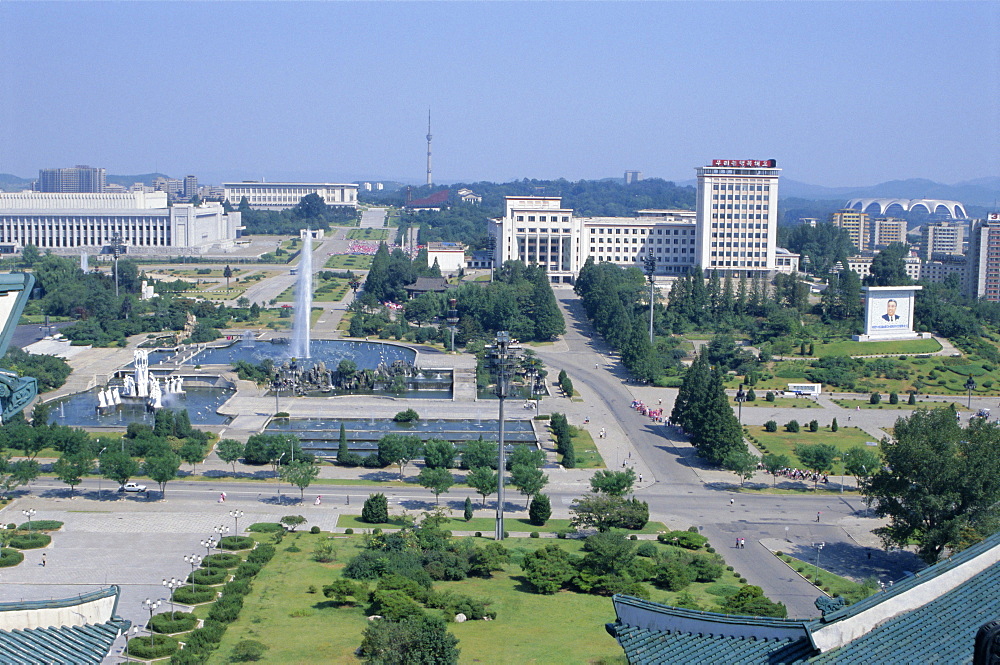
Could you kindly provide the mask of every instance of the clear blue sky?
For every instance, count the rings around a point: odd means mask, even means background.
[[[855,186],[918,176],[949,183],[1000,174],[1000,2],[868,2],[360,3],[0,2],[0,171],[33,178],[39,168],[89,163],[119,174],[161,171],[179,178],[190,172],[209,182],[232,179],[424,179],[427,109],[433,109],[434,181],[618,177],[628,168],[646,175],[684,181],[710,159],[775,158],[791,179],[829,186]]]

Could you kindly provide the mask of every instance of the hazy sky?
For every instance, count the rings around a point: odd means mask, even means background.
[[[685,180],[710,159],[776,159],[789,179],[831,186],[855,186],[918,176],[949,183],[1000,174],[1000,2],[769,2],[350,3],[12,2],[0,2],[0,171],[33,178],[39,168],[88,164],[119,174],[161,171],[178,178],[190,172],[211,183],[229,179],[424,180],[427,110],[432,108],[435,182],[535,178],[602,178],[640,169],[645,176]]]

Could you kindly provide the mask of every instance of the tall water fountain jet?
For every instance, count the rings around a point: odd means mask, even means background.
[[[86,252],[82,252],[80,258],[80,268],[83,273],[87,273],[89,270],[89,257]]]
[[[305,235],[298,268],[299,276],[296,291],[296,306],[293,327],[292,354],[294,358],[305,359],[310,358],[310,322],[312,299],[312,243],[311,230],[307,229]]]

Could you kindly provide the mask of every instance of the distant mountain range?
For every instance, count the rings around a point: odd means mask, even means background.
[[[896,180],[865,187],[828,187],[804,183],[787,178],[782,178],[780,188],[780,198],[795,198],[811,200],[846,200],[854,198],[923,198],[955,200],[967,205],[995,209],[1000,201],[1000,176],[975,179],[950,185],[923,179]],[[107,182],[129,187],[137,181],[150,186],[157,177],[170,177],[160,172],[134,175],[107,175]],[[29,187],[32,179],[0,172],[0,190],[16,191]],[[675,183],[682,186],[696,186],[695,179]]]
[[[788,178],[782,178],[780,184],[780,198],[798,198],[812,200],[848,200],[854,198],[903,198],[908,199],[921,198],[955,200],[967,205],[984,207],[993,209],[1000,200],[1000,177],[986,177],[950,185],[939,183],[925,179],[911,179],[890,181],[867,187],[827,187],[799,182]],[[682,185],[697,185],[695,180],[676,183]]]

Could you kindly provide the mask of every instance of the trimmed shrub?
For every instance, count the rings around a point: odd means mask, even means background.
[[[793,420],[786,423],[785,427],[787,431],[792,433],[796,433],[800,431],[800,426],[797,420]]]
[[[34,549],[47,546],[51,541],[51,537],[45,534],[32,531],[28,533],[14,535],[9,542],[9,547],[22,550],[25,549]]]
[[[547,495],[540,493],[534,496],[529,506],[529,523],[535,526],[543,526],[550,517],[552,512],[550,499]]]
[[[218,545],[219,549],[232,550],[244,550],[252,548],[255,544],[255,541],[251,538],[247,536],[226,536],[221,539]]]
[[[145,636],[133,638],[128,642],[129,656],[148,660],[152,659],[165,657],[170,655],[177,651],[179,644],[177,640],[171,637],[164,635],[154,634],[148,637]]]
[[[158,633],[171,634],[190,631],[197,625],[198,618],[193,614],[186,612],[177,611],[172,613],[168,612],[154,615],[150,623],[152,630]]]
[[[889,397],[889,403],[892,405],[896,405],[899,401],[899,397],[897,393],[895,392],[890,392]]]
[[[655,557],[659,551],[657,547],[653,543],[646,541],[637,546],[635,551],[636,555],[651,558]]]
[[[250,580],[234,580],[227,583],[223,588],[223,594],[228,595],[234,595],[232,594],[243,596],[247,595],[251,589]]]
[[[5,567],[9,567],[17,565],[23,561],[24,557],[23,553],[15,549],[9,548],[2,548],[0,551],[0,568]]]
[[[708,542],[708,538],[700,534],[687,531],[671,531],[666,533],[662,533],[657,536],[657,540],[662,543],[676,545],[688,549],[694,550],[702,548]]]
[[[247,529],[247,531],[252,532],[267,533],[284,531],[284,527],[280,523],[274,522],[261,522],[252,524]]]
[[[215,649],[223,637],[227,627],[227,624],[212,620],[206,620],[201,627],[191,632],[185,639],[185,651],[190,650],[205,653]]]
[[[234,580],[243,580],[255,576],[262,568],[264,564],[260,563],[247,561],[240,564],[234,574]]]
[[[64,523],[56,520],[32,520],[29,527],[29,523],[25,522],[18,527],[18,530],[25,531],[50,531],[60,529]]]
[[[364,504],[361,517],[361,521],[369,523],[385,523],[389,521],[388,506],[388,502],[386,496],[382,493],[376,493],[370,495]]]
[[[268,647],[259,641],[253,640],[242,640],[234,646],[230,656],[230,662],[252,662],[260,660],[263,656]]]
[[[345,531],[345,535],[352,535],[355,533],[354,532],[353,528],[346,528]]]
[[[768,402],[775,402],[776,397],[774,392],[770,391],[768,391],[765,396],[765,400]]]
[[[881,396],[878,392],[873,392],[870,396],[869,400],[870,404],[876,405],[881,403]]]
[[[227,553],[217,553],[205,556],[202,562],[202,566],[208,568],[233,568],[239,565],[242,560],[239,555]]]
[[[773,420],[768,420],[764,425],[765,431],[770,432],[777,432],[778,428],[777,422]]]
[[[529,537],[532,538],[539,538],[540,536],[539,532],[535,531],[531,532],[530,531]]]
[[[187,605],[196,605],[214,600],[217,595],[217,590],[210,586],[206,585],[195,584],[193,591],[190,584],[174,590],[173,597],[175,602],[181,603]]]
[[[320,532],[320,527],[315,525],[310,528],[310,533],[313,534],[319,534]]]
[[[819,424],[817,420],[811,420],[809,423],[809,431],[812,432],[818,432],[819,430]]]
[[[188,577],[186,581],[206,585],[215,585],[223,583],[229,577],[229,570],[220,568],[202,568],[194,570]]]
[[[271,560],[276,552],[275,546],[268,544],[261,544],[247,555],[247,562],[264,564]]]

